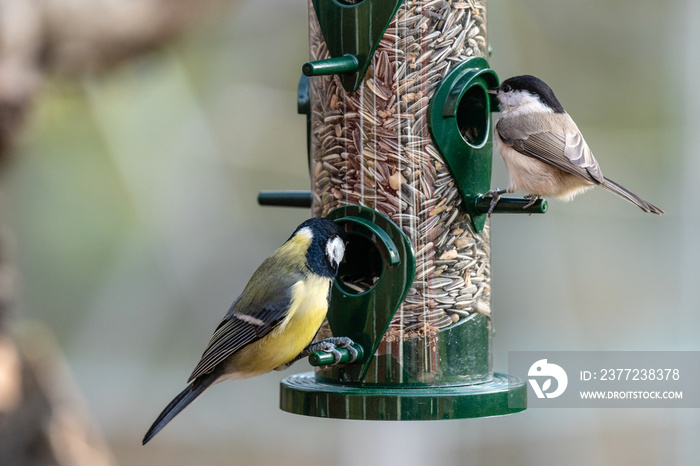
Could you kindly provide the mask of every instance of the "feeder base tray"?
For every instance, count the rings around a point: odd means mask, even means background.
[[[327,418],[371,420],[435,420],[483,417],[504,415],[523,411],[526,406],[526,386],[524,381],[506,374],[495,373],[489,382],[461,385],[416,387],[410,386],[385,387],[379,388],[331,383],[327,383],[317,380],[313,372],[291,375],[281,381],[280,408],[290,413]]]

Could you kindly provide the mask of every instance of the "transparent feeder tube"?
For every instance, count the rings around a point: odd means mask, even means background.
[[[334,208],[347,205],[362,205],[379,211],[398,225],[411,241],[417,265],[415,281],[387,330],[364,383],[463,383],[488,380],[491,375],[490,338],[491,290],[489,224],[479,233],[475,232],[469,217],[461,207],[462,198],[451,174],[430,136],[427,115],[430,99],[441,81],[455,65],[473,56],[485,57],[487,53],[484,1],[407,1],[401,6],[385,33],[357,92],[347,93],[336,76],[318,76],[310,79],[312,212],[317,216],[324,216]],[[311,2],[309,2],[310,60],[327,59],[329,55]],[[471,320],[470,329],[459,334],[475,334],[487,347],[461,348],[458,357],[450,358],[450,345],[466,345],[470,342],[453,341],[447,332],[458,332]],[[359,293],[372,287],[372,277],[354,283],[344,283]]]

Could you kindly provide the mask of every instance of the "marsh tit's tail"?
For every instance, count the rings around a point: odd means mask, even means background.
[[[616,182],[605,177],[603,182],[600,186],[634,204],[646,212],[653,213],[659,215],[666,214],[663,210],[648,202],[636,195]]]

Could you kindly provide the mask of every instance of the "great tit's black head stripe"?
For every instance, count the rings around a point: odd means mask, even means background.
[[[552,90],[545,82],[536,77],[529,75],[522,75],[507,79],[501,83],[500,88],[503,92],[514,91],[526,91],[533,95],[537,95],[544,104],[551,108],[554,113],[565,113],[564,109]]]
[[[307,265],[312,272],[327,277],[335,277],[339,263],[344,255],[344,242],[345,232],[340,226],[331,220],[323,218],[312,218],[302,223],[291,236],[301,233],[311,235],[311,244],[306,254],[306,259]]]

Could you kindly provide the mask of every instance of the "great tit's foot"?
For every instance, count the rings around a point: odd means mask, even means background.
[[[533,194],[529,194],[523,197],[530,199],[530,200],[523,208],[524,211],[536,203],[541,197],[541,196]]]
[[[322,351],[333,354],[335,362],[331,365],[338,365],[341,359],[341,353],[335,348],[340,348],[347,349],[352,358],[348,363],[354,362],[358,356],[358,351],[351,345],[354,345],[354,341],[347,337],[331,337],[320,341],[313,343],[306,347],[298,356],[288,363],[277,368],[274,370],[282,370],[290,366],[295,362],[308,356],[317,351]]]
[[[487,214],[489,218],[493,215],[492,214],[502,195],[507,192],[507,189],[498,190],[500,189],[495,189],[487,192],[486,195],[492,196],[492,198]]]
[[[349,350],[348,351],[351,355],[351,360],[347,362],[352,363],[356,361],[358,356],[358,351],[353,347],[354,341],[348,337],[333,337],[337,340],[334,344],[338,347]]]
[[[349,362],[350,363],[354,362],[358,356],[357,350],[353,347],[354,341],[347,337],[330,337],[318,342],[310,344],[308,348],[307,346],[308,354],[318,351],[322,351],[333,354],[335,362],[331,365],[335,366],[341,361],[341,353],[335,348],[340,348],[347,349],[350,354],[351,354],[352,358]]]

